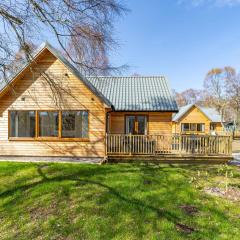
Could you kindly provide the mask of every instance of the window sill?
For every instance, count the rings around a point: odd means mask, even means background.
[[[186,131],[184,132],[184,131],[180,133],[182,134],[204,134],[207,132],[201,131]]]
[[[90,142],[90,139],[86,138],[56,138],[52,137],[46,138],[12,138],[12,137],[7,140],[12,141],[22,141],[29,142],[27,141],[32,142]]]

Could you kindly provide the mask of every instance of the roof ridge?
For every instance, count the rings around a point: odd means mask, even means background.
[[[143,76],[110,76],[112,75],[105,76],[101,76],[103,75],[97,76],[92,75],[88,76],[85,76],[91,78],[95,77],[104,78],[167,78],[163,75],[153,75],[147,76],[149,75]]]

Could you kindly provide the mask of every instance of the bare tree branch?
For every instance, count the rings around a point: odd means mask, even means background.
[[[12,64],[19,65],[14,62],[19,60],[19,50],[22,56],[20,60],[28,61],[32,60],[32,49],[28,47],[37,45],[41,42],[46,40],[44,36],[49,35],[53,41],[57,42],[61,50],[70,61],[81,71],[86,74],[93,74],[106,73],[115,69],[109,62],[108,57],[109,53],[112,49],[117,47],[117,42],[113,39],[114,23],[115,19],[127,11],[125,7],[117,0],[21,0],[1,0],[0,7],[0,81],[8,81],[11,73],[19,67],[11,68]]]

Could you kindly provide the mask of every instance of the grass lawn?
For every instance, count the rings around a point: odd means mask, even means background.
[[[71,164],[44,164],[22,163],[5,163],[0,163],[0,239],[100,239],[165,239],[169,240],[180,239],[225,239],[229,240],[240,239],[240,202],[235,199],[210,194],[203,190],[210,188],[221,190],[231,189],[240,190],[240,168],[236,167],[197,165],[165,165],[127,164],[105,165]]]

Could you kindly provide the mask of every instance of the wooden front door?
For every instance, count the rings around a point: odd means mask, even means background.
[[[125,133],[127,134],[142,135],[146,135],[147,133],[147,116],[143,115],[129,115],[125,117]]]

